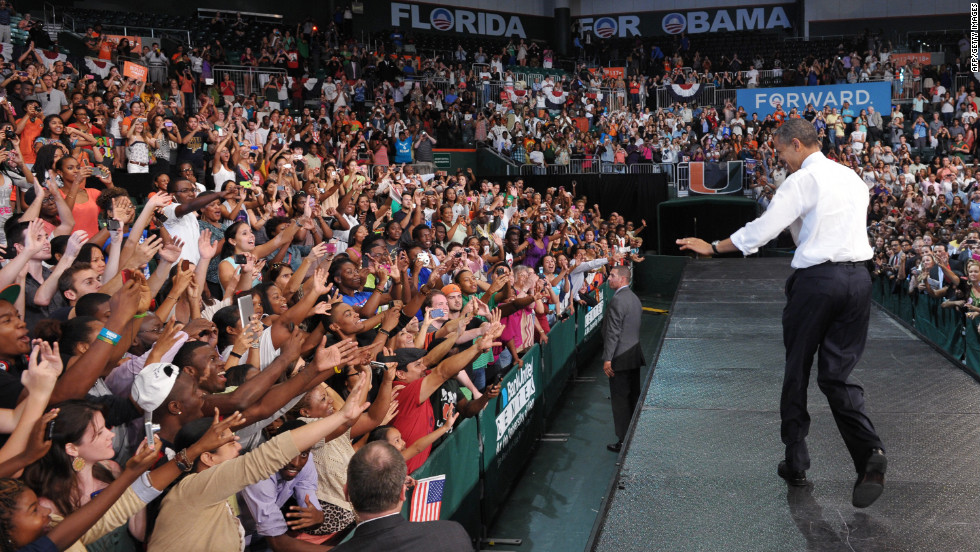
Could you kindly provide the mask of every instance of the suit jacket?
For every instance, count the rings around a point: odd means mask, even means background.
[[[350,539],[334,548],[334,552],[366,552],[383,550],[387,552],[458,552],[462,551],[471,552],[475,549],[470,537],[459,523],[451,521],[438,521],[418,523],[409,522],[402,515],[397,514],[358,525]]]
[[[869,115],[868,118],[869,125],[870,125],[880,130],[883,129],[883,122],[881,114],[876,110],[874,113]]]
[[[948,278],[947,279],[939,266],[933,266],[930,270],[929,277],[940,282],[940,274],[943,274],[942,279],[942,284],[948,288],[946,294],[943,296],[949,299],[954,299],[955,297],[956,288]],[[962,273],[955,268],[956,261],[951,260],[950,263],[951,270],[955,273],[962,279],[963,277]]]
[[[641,302],[628,285],[617,290],[608,304],[601,328],[603,339],[602,361],[612,361],[612,367],[614,371],[624,371],[638,368],[645,364],[639,340],[639,334],[642,312]]]

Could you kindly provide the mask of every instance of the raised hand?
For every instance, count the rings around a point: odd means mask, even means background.
[[[150,469],[156,464],[159,459],[158,450],[163,447],[159,437],[154,437],[154,444],[148,444],[145,438],[144,438],[135,454],[127,462],[125,468],[126,470],[140,474]]]
[[[364,410],[366,410],[371,403],[365,402],[361,403],[358,399],[364,391],[364,388],[369,385],[371,378],[362,376],[358,378],[356,383],[339,413],[345,418],[350,421],[356,420]]]
[[[170,292],[178,296],[186,290],[190,283],[194,273],[194,269],[189,266],[185,269],[179,268],[173,279],[173,290]]]
[[[253,316],[248,325],[238,336],[236,340],[243,348],[249,348],[259,340],[264,329],[257,314]]]
[[[135,252],[130,258],[128,265],[133,268],[141,268],[147,264],[163,247],[163,241],[157,236],[151,235],[141,243],[137,244]]]
[[[312,292],[317,298],[330,292],[333,288],[333,284],[327,282],[328,272],[326,269],[321,267],[316,270],[314,275]]]
[[[58,343],[55,342],[53,348],[46,342],[36,338],[31,345],[33,345],[29,360],[28,370],[22,373],[21,382],[31,393],[40,394],[50,394],[62,372],[63,366]]]
[[[173,199],[171,195],[167,193],[159,193],[148,199],[144,208],[155,210],[170,205]]]
[[[327,253],[327,242],[320,242],[313,247],[310,251],[309,256],[310,257],[315,260],[318,261],[325,257]]]
[[[198,240],[198,248],[202,259],[206,259],[209,260],[214,258],[218,251],[218,241],[212,242],[212,234],[209,229],[202,230]]]
[[[358,347],[356,341],[352,339],[345,339],[335,344],[330,347],[326,347],[326,337],[323,337],[320,347],[316,354],[314,362],[317,370],[320,371],[330,370],[342,365],[347,365],[355,356]]]
[[[60,411],[57,407],[43,414],[37,421],[36,421],[29,437],[25,448],[22,454],[27,457],[32,461],[37,461],[46,455],[52,445],[52,441],[47,439],[47,427],[49,423],[56,419]]]
[[[138,311],[140,300],[140,286],[135,280],[131,279],[124,283],[120,289],[111,297],[109,302],[110,312],[114,314],[118,313],[126,318],[130,319],[135,315],[143,311]]]
[[[299,358],[302,353],[302,347],[304,340],[304,332],[297,326],[292,331],[289,338],[280,348],[280,356],[295,360]]]
[[[445,420],[445,424],[444,425],[448,428],[447,431],[452,429],[453,426],[459,417],[460,413],[452,406],[450,406],[450,410],[448,415]]]
[[[158,254],[162,260],[172,264],[176,262],[179,259],[184,243],[180,238],[174,237],[166,243],[160,250]]]
[[[112,199],[112,219],[120,223],[120,227],[118,231],[122,232],[122,225],[126,223],[129,219],[131,205],[124,196],[119,196]]]
[[[246,418],[238,411],[236,411],[222,420],[217,407],[215,413],[212,425],[204,435],[192,446],[196,452],[201,453],[215,450],[228,443],[241,439],[232,432],[232,428],[239,427],[245,424]]]
[[[81,248],[86,242],[89,236],[84,230],[77,230],[71,234],[66,247],[64,255],[70,259],[75,259],[79,253]]]

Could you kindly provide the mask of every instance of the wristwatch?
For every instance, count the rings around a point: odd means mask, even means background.
[[[720,240],[715,240],[710,244],[715,255],[716,254],[720,254],[719,249],[718,251],[717,245],[719,244]]]

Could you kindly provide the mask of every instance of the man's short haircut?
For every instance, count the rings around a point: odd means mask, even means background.
[[[70,290],[77,291],[73,289],[75,275],[84,270],[90,270],[91,266],[90,263],[77,261],[67,268],[58,279],[58,291],[63,294],[66,291]]]
[[[170,194],[175,194],[179,188],[179,184],[182,182],[186,182],[193,185],[194,183],[186,179],[182,178],[172,178],[168,184],[167,192]],[[196,185],[195,188],[196,191]]]
[[[75,308],[76,316],[89,316],[94,317],[101,306],[109,302],[111,296],[104,293],[90,293],[78,299]]]
[[[407,474],[407,466],[401,454],[388,441],[377,441],[369,443],[356,452],[350,460],[347,471],[347,493],[355,512],[373,514],[385,512],[398,506]]]
[[[774,132],[772,136],[782,144],[789,144],[793,139],[797,139],[805,147],[814,147],[818,145],[818,138],[815,128],[812,123],[804,119],[787,119]]]
[[[174,358],[173,362],[178,368],[182,369],[186,366],[193,366],[192,358],[197,349],[205,346],[209,346],[208,342],[198,341],[188,341],[178,351]]]
[[[630,271],[628,267],[624,266],[617,265],[617,266],[612,267],[611,271],[617,273],[618,276],[625,279],[626,282],[629,283],[631,279],[631,275]]]
[[[6,231],[7,243],[11,245],[16,244],[24,245],[26,236],[30,223],[28,222],[18,222]]]

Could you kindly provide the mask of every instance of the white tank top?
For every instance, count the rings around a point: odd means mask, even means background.
[[[213,191],[220,192],[222,185],[229,180],[235,181],[235,172],[226,168],[222,165],[218,171],[212,173],[215,187]]]

